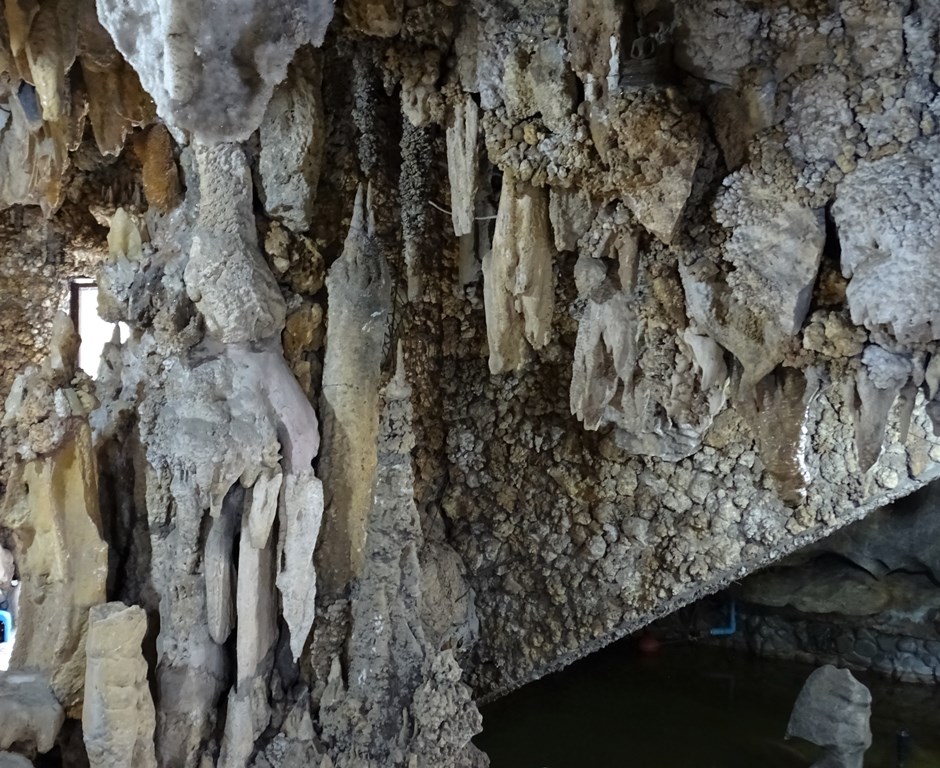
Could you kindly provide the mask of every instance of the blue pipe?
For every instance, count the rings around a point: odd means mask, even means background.
[[[3,625],[2,642],[8,642],[12,633],[13,625],[13,621],[11,612],[4,610],[0,610],[0,621]]]
[[[730,601],[730,620],[728,626],[710,628],[710,636],[730,636],[736,634],[736,604],[733,598]]]

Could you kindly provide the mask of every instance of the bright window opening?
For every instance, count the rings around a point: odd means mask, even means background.
[[[71,317],[81,339],[78,364],[92,378],[96,377],[104,345],[112,339],[116,324],[120,330],[120,338],[123,343],[128,337],[130,329],[123,323],[115,324],[107,322],[98,315],[97,307],[98,289],[92,280],[85,279],[74,279],[71,284]]]

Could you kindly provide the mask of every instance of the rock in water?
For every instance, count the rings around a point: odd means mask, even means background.
[[[863,754],[871,744],[872,738],[869,721],[871,713],[871,695],[868,688],[855,679],[849,671],[826,665],[816,670],[809,676],[796,701],[787,729],[787,737],[795,736],[823,747],[825,752],[822,758],[812,768],[863,768]]]

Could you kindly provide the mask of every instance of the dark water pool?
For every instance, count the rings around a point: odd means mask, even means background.
[[[642,655],[625,641],[483,707],[484,730],[475,743],[490,756],[492,768],[807,768],[820,752],[815,746],[783,738],[794,700],[813,667],[751,658],[721,649],[687,645],[666,646],[654,655]],[[912,751],[902,768],[940,768],[940,689],[888,682],[859,675],[873,693],[873,747],[866,753],[865,768],[897,768],[896,733],[905,729],[912,737]]]

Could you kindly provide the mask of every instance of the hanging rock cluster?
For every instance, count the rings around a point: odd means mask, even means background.
[[[54,303],[21,302],[51,334],[47,360],[5,383],[3,535],[21,582],[19,633],[0,707],[24,705],[8,740],[28,759],[57,745],[70,765],[249,766],[468,766],[486,764],[470,740],[482,725],[474,702],[557,668],[918,488],[940,474],[940,329],[936,275],[940,98],[939,13],[932,2],[658,0],[408,0],[321,1],[4,0],[0,29],[0,209],[14,206],[0,232],[0,279],[26,282],[31,255],[83,251],[68,263],[96,265],[100,315],[130,332],[106,346],[95,382],[75,368],[75,332]],[[58,266],[41,280],[43,291],[65,290]],[[86,755],[74,747],[79,718]]]

